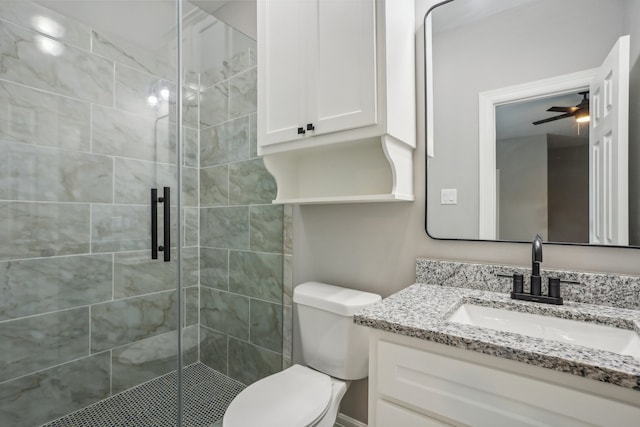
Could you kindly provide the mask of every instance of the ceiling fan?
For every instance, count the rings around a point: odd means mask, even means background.
[[[532,122],[533,125],[538,125],[566,118],[576,117],[576,121],[581,122],[589,121],[589,99],[588,97],[589,91],[580,92],[578,93],[584,97],[578,105],[569,107],[564,107],[554,106],[548,109],[549,112],[560,112],[564,114],[541,120]]]

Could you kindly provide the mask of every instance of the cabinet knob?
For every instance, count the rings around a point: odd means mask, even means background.
[[[299,127],[297,130],[297,133],[300,134],[305,134],[305,131],[303,127]]]
[[[315,128],[313,124],[312,123],[308,123],[306,126],[306,130],[308,131],[312,131],[316,129]]]

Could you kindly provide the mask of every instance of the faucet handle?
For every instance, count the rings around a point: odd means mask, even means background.
[[[523,274],[514,273],[513,276],[513,289],[512,289],[514,293],[523,293],[523,288],[524,278]]]
[[[559,298],[560,296],[560,284],[561,280],[558,278],[549,277],[548,282],[548,296],[554,298]]]

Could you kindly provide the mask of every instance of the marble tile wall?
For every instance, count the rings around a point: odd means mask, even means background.
[[[177,345],[176,264],[150,260],[149,187],[171,186],[175,202],[176,180],[175,126],[172,111],[167,102],[152,109],[146,102],[152,86],[175,89],[174,51],[169,45],[155,52],[63,16],[29,1],[1,1],[0,6],[0,228],[0,425],[4,427],[39,425],[175,369]],[[183,277],[185,311],[184,322],[185,363],[198,361],[199,317],[199,126],[197,121],[184,128],[183,213],[184,222]],[[46,17],[65,28],[57,38],[37,30],[36,17]],[[176,210],[172,208],[175,231]]]
[[[203,33],[203,37],[212,36],[208,31],[224,34],[228,38],[226,58],[219,53],[206,52],[209,67],[201,70],[200,129],[200,331],[200,361],[246,385],[291,365],[291,299],[285,296],[285,277],[291,282],[291,274],[285,272],[284,265],[291,267],[291,251],[285,252],[283,233],[286,218],[290,219],[292,209],[270,204],[276,193],[275,183],[256,153],[256,79],[255,42],[218,22]],[[214,46],[213,40],[210,44],[203,42],[202,46]]]

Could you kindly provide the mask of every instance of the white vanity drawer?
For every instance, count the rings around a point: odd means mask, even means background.
[[[640,408],[603,398],[565,387],[446,356],[380,340],[377,344],[377,362],[376,371],[378,396],[426,413],[437,414],[455,423],[477,426],[548,426],[552,425],[565,427],[590,425],[615,426],[636,426],[640,415]],[[378,421],[377,426],[386,426]]]
[[[451,425],[407,409],[382,400],[378,400],[376,406],[376,413],[377,425],[381,427],[386,426],[390,427],[394,426],[411,427],[451,427]]]

